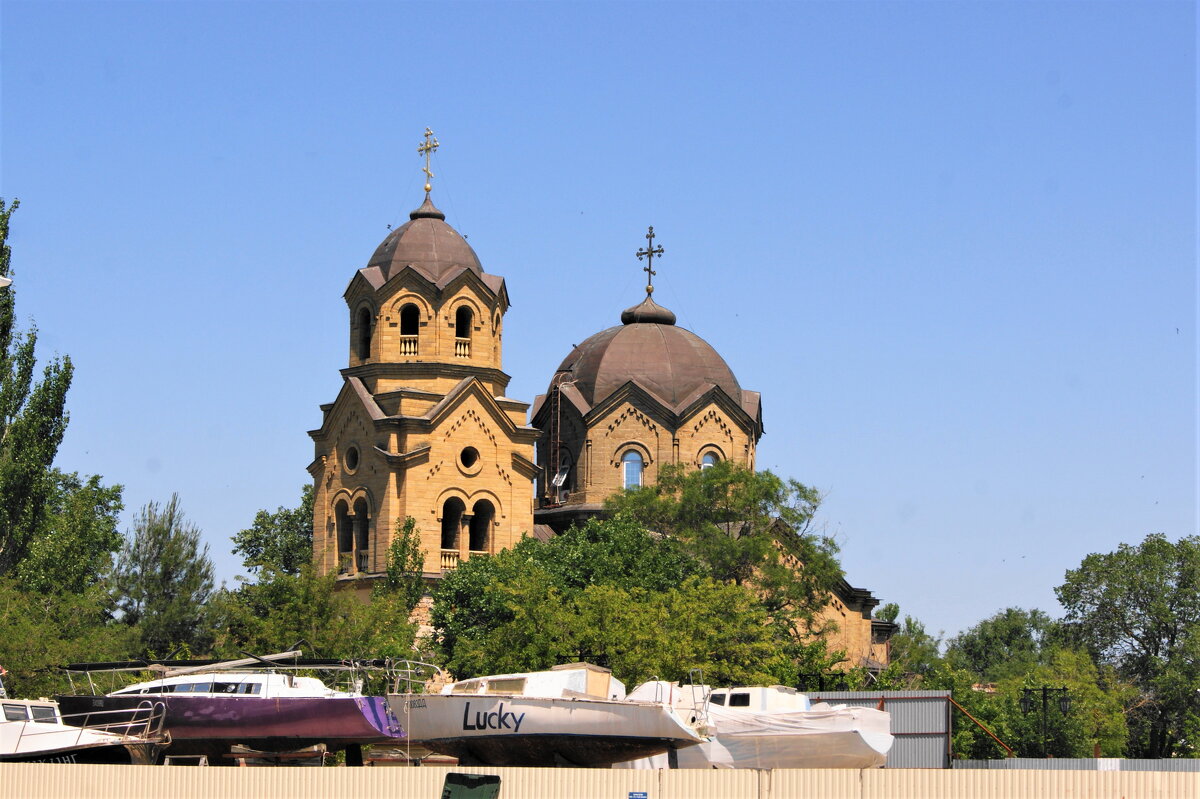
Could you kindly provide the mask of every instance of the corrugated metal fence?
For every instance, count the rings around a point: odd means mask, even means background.
[[[1200,774],[1171,772],[892,769],[856,770],[704,770],[642,771],[638,770],[432,767],[402,768],[203,768],[47,764],[0,764],[0,799],[323,799],[342,796],[357,799],[439,799],[447,771],[496,774],[501,776],[500,799],[663,799],[977,799],[1037,799],[1062,796],[1085,796],[1091,799],[1194,799],[1200,795]]]
[[[1048,759],[1026,758],[1012,758],[1003,760],[969,760],[953,761],[953,769],[975,769],[1008,770],[1019,769],[1108,771],[1141,772],[1146,771],[1200,773],[1200,759],[1129,759],[1107,758],[1054,758]]]
[[[885,768],[950,768],[951,706],[949,700],[950,692],[942,690],[910,690],[906,691],[818,691],[809,693],[810,700],[882,709],[891,713],[891,731],[894,737],[893,746],[888,755]]]

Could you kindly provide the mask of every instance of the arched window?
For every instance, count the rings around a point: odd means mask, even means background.
[[[469,549],[473,552],[488,552],[489,540],[489,535],[495,513],[493,504],[487,500],[480,500],[474,503],[469,532]]]
[[[441,546],[442,550],[453,550],[457,551],[459,534],[462,521],[462,516],[465,511],[465,504],[458,498],[452,497],[444,503],[442,513],[442,523]]]
[[[703,456],[700,468],[704,470],[716,465],[719,461],[718,456],[712,452],[708,452]]]
[[[417,305],[410,303],[403,306],[400,311],[400,356],[417,355],[419,351],[418,347],[419,335],[420,311]]]
[[[339,555],[353,551],[353,537],[352,520],[349,513],[349,507],[345,501],[339,501],[335,507],[335,515]]]
[[[357,329],[356,354],[360,360],[366,360],[370,357],[372,333],[372,314],[369,308],[359,308],[356,325]]]
[[[564,448],[559,450],[559,455],[557,469],[555,474],[551,481],[554,488],[560,499],[570,491],[571,487],[571,471],[572,459],[569,451]]]
[[[336,503],[334,511],[337,542],[338,561],[337,566],[339,574],[349,571],[349,561],[352,556],[354,541],[353,518],[350,514],[348,505],[344,500]]]
[[[359,498],[354,504],[353,527],[354,531],[355,559],[356,570],[360,572],[369,571],[369,555],[371,518],[368,504],[365,499]]]
[[[635,450],[629,450],[622,457],[623,479],[624,487],[628,489],[641,487],[643,478],[644,462],[640,453]]]
[[[455,357],[470,357],[470,341],[472,321],[472,312],[469,306],[463,305],[457,309],[455,317]]]

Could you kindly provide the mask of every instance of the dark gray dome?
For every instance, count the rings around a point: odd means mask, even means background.
[[[648,295],[646,300],[622,314],[623,325],[610,328],[595,334],[573,349],[560,365],[551,385],[551,390],[559,383],[572,382],[591,407],[598,404],[631,379],[636,380],[670,407],[675,407],[708,383],[716,384],[740,406],[743,395],[738,381],[724,360],[711,345],[690,331],[676,326],[674,313],[655,304]]]
[[[410,213],[410,221],[392,231],[376,249],[367,266],[380,268],[388,279],[406,266],[410,265],[436,284],[445,275],[464,267],[482,276],[482,269],[478,256],[462,236],[444,221],[446,216],[427,198],[421,207]]]

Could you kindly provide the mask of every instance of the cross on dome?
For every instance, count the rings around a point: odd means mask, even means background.
[[[644,257],[647,261],[647,265],[643,269],[648,275],[648,281],[646,289],[647,295],[651,295],[653,291],[652,278],[656,273],[652,266],[654,256],[662,257],[665,251],[662,246],[654,247],[653,242],[655,237],[653,226],[649,226],[648,231],[645,237],[648,241],[647,247],[639,250],[636,255],[640,262]]]
[[[425,130],[423,143],[418,146],[418,153],[424,155],[425,159],[425,165],[422,171],[426,174],[427,178],[425,186],[425,190],[427,198],[431,190],[431,180],[434,175],[430,168],[430,160],[432,153],[438,149],[439,143],[428,126]]]

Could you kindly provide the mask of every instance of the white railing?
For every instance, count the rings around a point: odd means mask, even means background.
[[[418,343],[419,337],[415,335],[402,335],[400,338],[400,356],[411,356],[419,354]]]
[[[470,338],[456,338],[455,343],[455,356],[465,358],[470,357]]]

